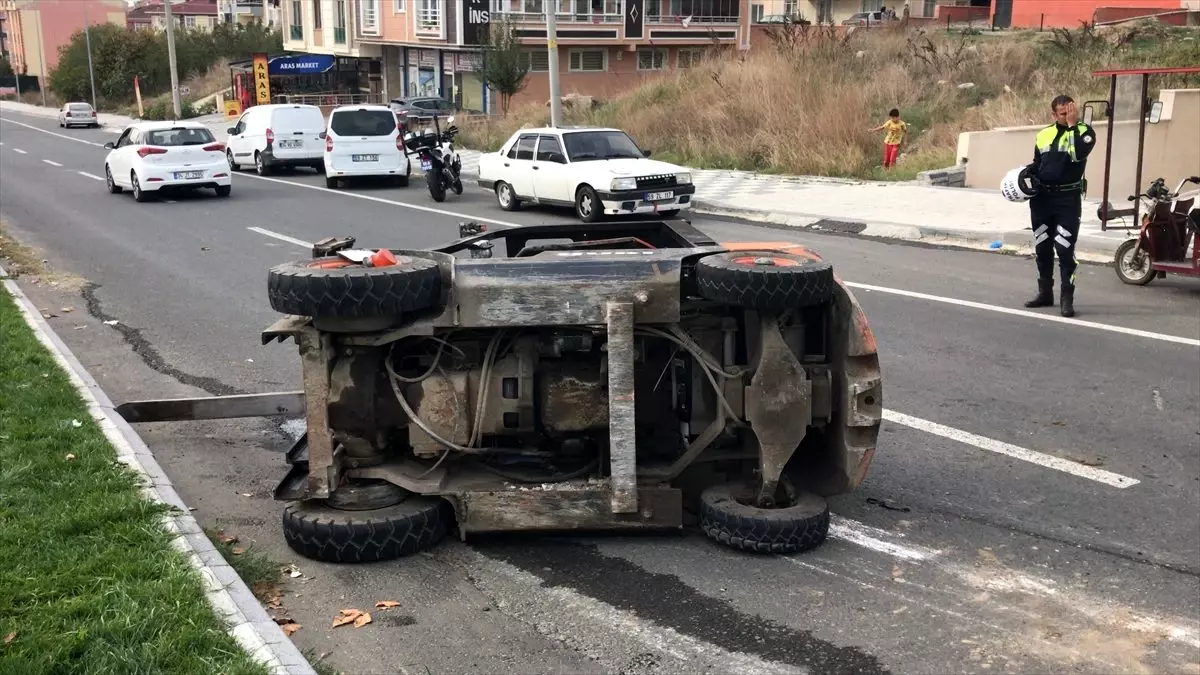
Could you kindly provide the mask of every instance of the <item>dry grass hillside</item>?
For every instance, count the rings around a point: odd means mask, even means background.
[[[773,34],[772,40],[748,52],[732,52],[711,59],[699,67],[649,83],[587,111],[567,111],[567,123],[617,126],[662,158],[701,168],[724,168],[806,175],[910,179],[919,171],[953,165],[959,132],[1048,121],[1048,103],[1055,94],[1068,93],[1078,100],[1107,97],[1107,79],[1090,76],[1092,70],[1103,66],[1200,65],[1200,31],[1169,29],[1152,22],[1099,32],[1086,26],[1073,31],[990,34],[883,30],[859,31],[846,37],[820,28],[793,27]],[[471,148],[494,149],[516,129],[548,122],[548,108],[536,105],[510,111],[508,117],[464,124],[463,141]],[[912,132],[898,169],[885,175],[880,167],[882,135],[866,131],[882,122],[890,108],[899,107]],[[1152,87],[1200,86],[1200,78],[1153,79]]]

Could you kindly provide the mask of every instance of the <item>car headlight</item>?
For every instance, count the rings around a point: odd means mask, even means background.
[[[675,175],[677,184],[689,184],[692,182],[692,178],[690,172],[682,172]]]
[[[637,185],[636,178],[628,177],[624,178],[616,178],[611,181],[611,189],[615,191],[620,190],[631,190],[636,189]]]

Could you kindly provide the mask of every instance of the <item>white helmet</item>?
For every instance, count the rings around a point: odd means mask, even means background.
[[[1005,175],[1001,183],[1001,192],[1006,199],[1013,202],[1021,202],[1026,201],[1033,197],[1038,191],[1033,179],[1029,172],[1028,165],[1013,169]]]

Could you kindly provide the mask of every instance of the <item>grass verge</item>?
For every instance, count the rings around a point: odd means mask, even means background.
[[[66,375],[27,326],[12,297],[0,291],[0,429],[0,609],[0,672],[33,675],[41,673],[267,673],[242,650],[209,606],[199,578],[171,542],[160,520],[169,507],[148,501],[140,493],[141,477],[115,460],[117,456]]]
[[[756,34],[751,51],[715,52],[692,68],[639,79],[639,85],[612,99],[589,108],[564,106],[565,124],[612,126],[626,130],[642,147],[652,149],[655,157],[703,169],[738,169],[758,172],[910,181],[921,171],[954,165],[960,132],[1050,123],[1049,101],[1057,94],[1070,93],[1078,102],[1107,98],[1108,80],[1090,73],[1103,67],[1176,66],[1200,64],[1200,32],[1193,28],[1177,29],[1150,22],[1104,29],[1085,26],[1072,31],[996,33],[872,29],[845,34],[824,28],[797,26],[772,28],[765,39]],[[518,128],[546,124],[549,112],[543,100],[512,110],[507,117],[463,121],[460,142],[466,147],[493,151]],[[912,127],[896,170],[882,170],[883,133],[866,131],[884,121],[893,106]],[[1200,76],[1175,76],[1151,79],[1153,97],[1160,88],[1200,86]]]

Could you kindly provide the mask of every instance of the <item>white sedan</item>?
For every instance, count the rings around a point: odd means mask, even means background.
[[[160,191],[187,190],[199,188],[212,188],[220,198],[231,194],[231,173],[225,154],[225,145],[217,141],[210,130],[200,123],[188,121],[142,121],[128,125],[117,140],[103,145],[110,150],[105,160],[105,176],[109,192],[115,194],[126,188],[131,190],[136,201],[144,202]]]
[[[649,159],[649,151],[642,151],[624,131],[608,128],[548,128],[520,129],[496,152],[482,154],[479,166],[479,186],[495,192],[500,207],[511,212],[522,203],[571,206],[582,221],[594,222],[606,215],[649,214],[670,217],[682,210],[691,208],[695,189],[689,169],[665,162]]]
[[[67,102],[58,110],[58,122],[60,127],[67,128],[78,126],[99,127],[98,115],[89,103],[83,102]]]

